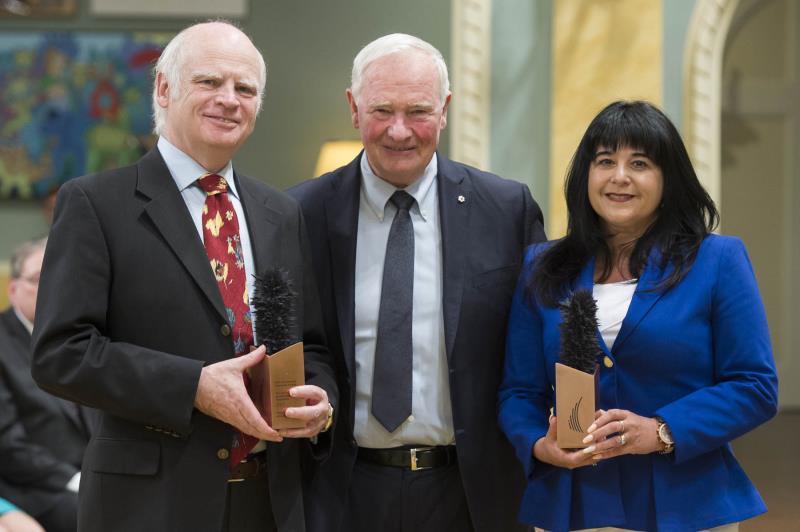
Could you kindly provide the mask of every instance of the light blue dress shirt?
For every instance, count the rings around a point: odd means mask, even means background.
[[[445,347],[442,302],[442,245],[436,176],[438,167],[435,153],[420,179],[403,189],[417,200],[410,210],[415,240],[412,339],[413,353],[412,376],[412,415],[391,434],[371,415],[371,404],[375,349],[385,253],[389,232],[397,209],[388,200],[397,188],[373,174],[365,152],[361,160],[362,177],[357,235],[355,277],[355,335],[356,395],[354,435],[359,446],[373,448],[390,448],[409,444],[442,445],[455,443]]]
[[[191,157],[170,143],[164,136],[159,138],[157,146],[175,182],[188,209],[201,240],[204,241],[202,226],[202,210],[205,203],[206,194],[195,181],[201,177],[210,173]],[[241,244],[244,258],[248,301],[253,293],[255,267],[248,228],[242,205],[237,191],[231,161],[222,170],[216,173],[226,179],[229,187],[229,198],[237,215]]]

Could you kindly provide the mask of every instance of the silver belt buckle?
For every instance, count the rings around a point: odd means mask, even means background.
[[[430,469],[430,467],[422,467],[418,466],[417,457],[417,451],[422,451],[431,450],[433,447],[425,447],[421,448],[410,448],[410,467],[411,471],[416,471]]]

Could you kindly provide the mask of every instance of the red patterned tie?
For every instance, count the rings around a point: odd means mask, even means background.
[[[253,332],[246,281],[245,264],[241,245],[237,215],[228,196],[228,185],[224,177],[214,174],[210,174],[199,178],[198,183],[207,195],[202,215],[202,224],[205,249],[225,306],[227,320],[230,325],[236,357],[246,353],[253,344]],[[232,447],[230,458],[231,467],[238,464],[258,442],[257,438],[237,431]],[[249,380],[244,373],[245,385],[249,388]]]

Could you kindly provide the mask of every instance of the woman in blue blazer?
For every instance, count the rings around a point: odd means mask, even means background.
[[[678,532],[715,529],[736,531],[738,522],[766,511],[765,504],[735,459],[729,442],[772,417],[777,409],[777,381],[764,309],[746,251],[740,239],[710,234],[719,219],[714,204],[698,180],[677,130],[663,113],[647,102],[615,102],[604,109],[591,123],[575,153],[565,185],[569,221],[566,238],[529,248],[510,316],[504,379],[499,392],[499,421],[523,465],[528,481],[519,516],[521,521],[555,532],[603,527],[615,529]],[[598,307],[598,411],[581,450],[560,449],[556,444],[554,405],[554,365],[559,357],[561,316],[557,304],[579,289],[591,290]]]

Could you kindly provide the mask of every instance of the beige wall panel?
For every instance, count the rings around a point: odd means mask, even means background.
[[[563,195],[563,180],[571,157],[589,122],[599,110],[612,101],[619,99],[646,99],[658,105],[662,103],[662,2],[658,0],[556,0],[554,17],[552,130],[550,184],[550,206],[548,214],[548,236],[553,239],[563,236],[566,229],[566,212]]]
[[[722,74],[721,153],[721,213],[724,233],[740,236],[747,246],[758,281],[767,314],[780,382],[780,404],[783,409],[800,407],[800,387],[785,384],[800,381],[800,315],[796,303],[800,285],[797,281],[800,249],[797,227],[799,198],[797,148],[800,137],[800,112],[798,108],[800,57],[797,44],[800,25],[800,8],[795,0],[742,0],[731,24],[726,44]]]
[[[785,353],[779,349],[783,342],[782,297],[785,291],[786,267],[784,247],[788,244],[784,229],[784,206],[778,199],[784,196],[786,188],[785,118],[780,116],[748,116],[723,116],[723,162],[722,201],[724,208],[725,234],[738,236],[745,242],[757,277],[760,291],[765,304],[772,339],[778,364]]]

